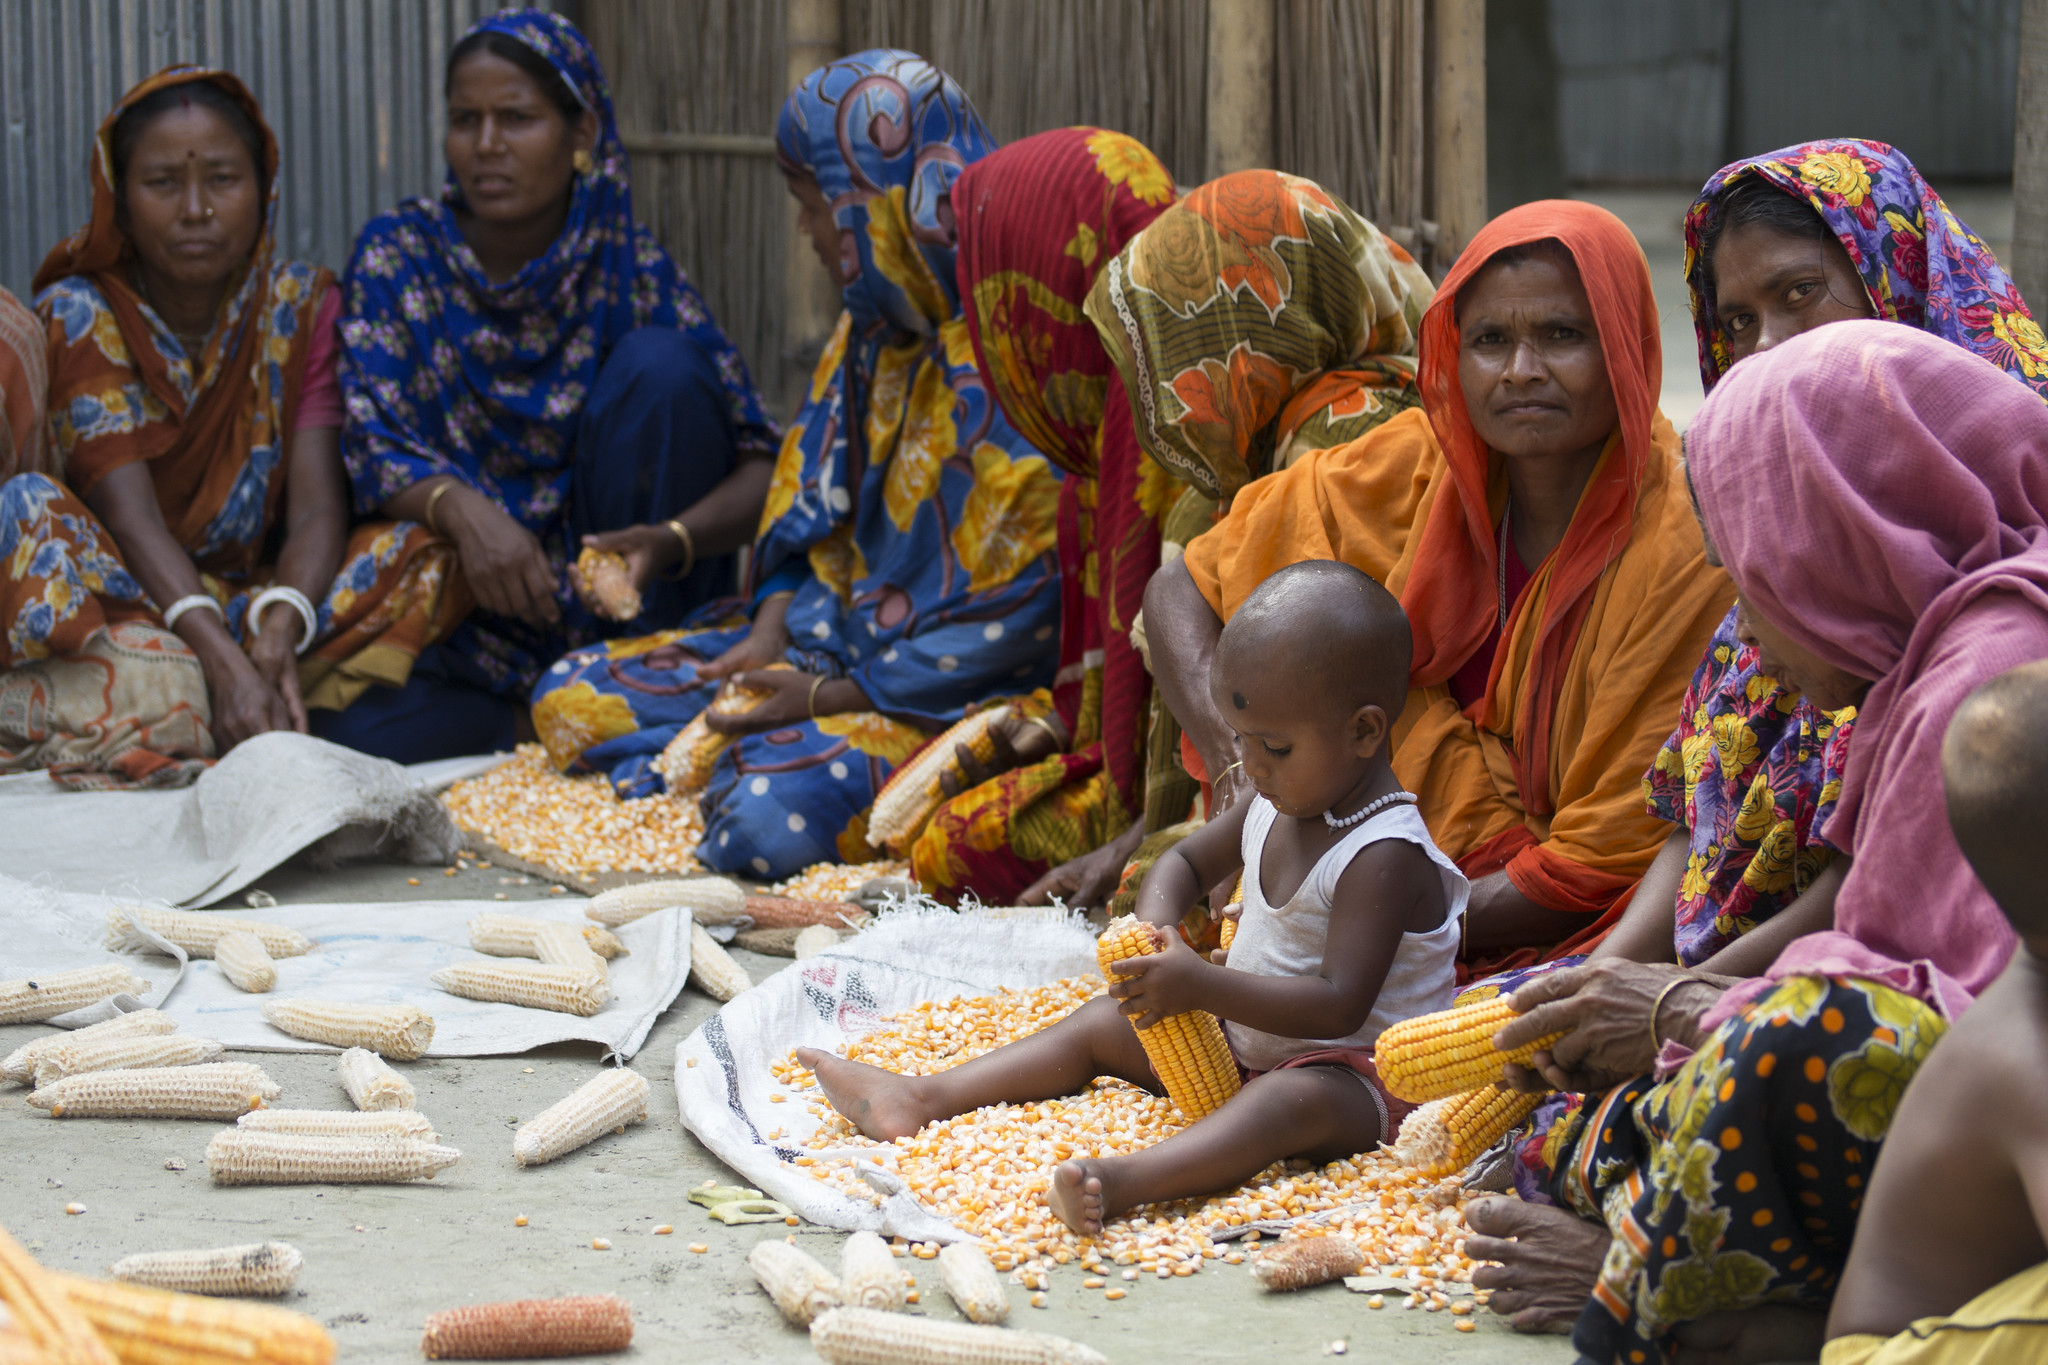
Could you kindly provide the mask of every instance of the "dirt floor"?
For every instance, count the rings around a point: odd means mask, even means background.
[[[306,1253],[301,1285],[284,1303],[325,1323],[348,1361],[416,1361],[422,1320],[437,1308],[504,1297],[614,1291],[632,1301],[639,1329],[627,1360],[813,1360],[806,1334],[784,1324],[755,1285],[743,1260],[752,1243],[790,1230],[719,1226],[685,1198],[692,1185],[736,1178],[680,1127],[672,1081],[674,1047],[714,1010],[712,1001],[690,990],[659,1021],[633,1064],[654,1086],[649,1121],[541,1168],[520,1170],[510,1156],[513,1128],[588,1078],[598,1064],[595,1047],[564,1046],[515,1057],[429,1061],[405,1066],[424,1112],[465,1159],[433,1180],[405,1186],[211,1187],[202,1157],[216,1122],[53,1119],[27,1106],[22,1088],[0,1088],[0,1169],[7,1170],[0,1219],[48,1265],[92,1274],[125,1253],[283,1239]],[[1448,1314],[1368,1308],[1366,1298],[1335,1285],[1279,1299],[1259,1292],[1243,1268],[1217,1266],[1185,1281],[1140,1280],[1120,1303],[1082,1289],[1077,1268],[1056,1271],[1046,1310],[1032,1310],[1014,1285],[1012,1324],[1083,1340],[1116,1362],[1242,1360],[1249,1346],[1269,1360],[1314,1360],[1343,1340],[1348,1352],[1380,1363],[1569,1361],[1563,1338],[1520,1338],[1495,1319],[1461,1335]],[[283,902],[364,901],[366,914],[403,913],[387,904],[422,895],[539,898],[546,886],[505,884],[496,868],[456,874],[373,865],[326,875],[287,869],[259,883]],[[284,1089],[283,1106],[348,1108],[330,1056],[251,1053]],[[923,1313],[957,1321],[930,1262],[904,1261],[919,1274]],[[797,1241],[832,1266],[840,1234],[807,1226]],[[0,1054],[45,1031],[37,1026],[0,1027]],[[736,953],[759,981],[788,963]],[[432,876],[432,887],[409,888],[408,875]]]

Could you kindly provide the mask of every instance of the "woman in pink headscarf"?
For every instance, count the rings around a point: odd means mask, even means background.
[[[1475,1204],[1468,1254],[1505,1263],[1476,1277],[1497,1287],[1492,1304],[1527,1328],[1575,1316],[1574,1344],[1599,1362],[1659,1358],[1667,1346],[1727,1350],[1726,1360],[1814,1356],[1871,1170],[1901,1093],[1947,1025],[2003,967],[2015,945],[2012,931],[1958,849],[1945,817],[1939,749],[1952,713],[1978,684],[2048,653],[2048,407],[2003,371],[1937,336],[1877,321],[1849,321],[1812,331],[1730,370],[1687,433],[1689,471],[1707,539],[1738,586],[1742,637],[1760,649],[1762,669],[1826,710],[1856,704],[1860,717],[1839,800],[1820,834],[1854,859],[1835,902],[1833,929],[1794,940],[1761,978],[1743,982],[1673,971],[1638,1059],[1647,1068],[1652,1038],[1663,1046],[1655,1075],[1591,1074],[1535,1059],[1550,1084],[1599,1094],[1545,1139],[1551,1209]],[[1538,1004],[1499,1035],[1502,1046],[1557,1031],[1575,1002]]]

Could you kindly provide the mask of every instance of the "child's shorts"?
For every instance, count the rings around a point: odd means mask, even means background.
[[[1371,1048],[1333,1048],[1307,1052],[1288,1058],[1272,1071],[1321,1066],[1349,1070],[1364,1085],[1375,1104],[1381,1121],[1381,1142],[1394,1143],[1402,1122],[1417,1106],[1397,1099],[1387,1092],[1378,1078]],[[1240,1061],[1238,1065],[1241,1079],[1246,1082],[1267,1073],[1249,1070]]]

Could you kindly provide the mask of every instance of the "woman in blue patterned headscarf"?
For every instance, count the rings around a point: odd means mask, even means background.
[[[449,176],[438,199],[410,199],[363,229],[345,282],[344,449],[359,511],[416,518],[452,540],[479,607],[446,644],[423,658],[406,690],[345,713],[353,745],[405,759],[507,746],[531,685],[550,660],[609,631],[571,586],[568,564],[583,543],[623,554],[644,593],[640,629],[670,623],[734,588],[732,553],[753,533],[778,436],[739,356],[686,278],[633,215],[627,169],[604,76],[586,39],[560,15],[510,9],[479,22],[451,53],[447,72]]]
[[[559,765],[607,773],[622,796],[662,790],[656,759],[710,701],[719,679],[766,695],[745,715],[706,716],[706,725],[731,737],[704,789],[705,837],[698,856],[716,869],[780,878],[816,861],[867,858],[864,814],[885,777],[935,730],[992,695],[1022,695],[1052,682],[1059,609],[1054,541],[1059,474],[1009,424],[982,385],[957,294],[949,192],[960,171],[994,146],[957,83],[912,53],[877,49],[838,60],[807,77],[785,103],[777,131],[779,159],[822,262],[842,288],[845,308],[781,448],[752,556],[747,620],[722,629],[675,631],[570,654],[537,687],[533,720]],[[684,795],[695,795],[682,764],[663,763]]]

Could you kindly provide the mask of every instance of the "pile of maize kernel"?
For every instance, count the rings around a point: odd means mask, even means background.
[[[811,1073],[792,1056],[770,1068],[784,1087],[816,1094],[809,1107],[820,1123],[792,1164],[851,1198],[878,1203],[878,1196],[852,1172],[853,1153],[892,1168],[927,1207],[977,1236],[997,1267],[1040,1289],[1051,1266],[1077,1262],[1093,1276],[1123,1269],[1107,1283],[1120,1292],[1139,1276],[1165,1278],[1194,1275],[1210,1260],[1238,1264],[1245,1253],[1211,1239],[1211,1231],[1360,1205],[1367,1206],[1306,1229],[1344,1233],[1356,1240],[1370,1262],[1414,1284],[1413,1302],[1427,1309],[1451,1283],[1469,1282],[1473,1263],[1463,1255],[1465,1191],[1455,1179],[1435,1181],[1381,1152],[1315,1167],[1303,1162],[1276,1164],[1230,1194],[1145,1207],[1110,1222],[1099,1239],[1083,1239],[1059,1222],[1044,1199],[1052,1170],[1069,1156],[1114,1156],[1150,1146],[1186,1126],[1169,1101],[1114,1079],[1101,1078],[1080,1095],[1041,1103],[996,1105],[928,1126],[915,1135],[888,1144],[867,1139],[829,1108]],[[1101,978],[1088,975],[1032,990],[924,1003],[890,1017],[847,1049],[846,1056],[904,1074],[932,1074],[1046,1027],[1103,989]]]
[[[816,863],[770,888],[770,894],[796,899],[831,902],[844,901],[869,880],[886,877],[911,877],[911,869],[908,860],[883,859],[878,861],[856,864]]]
[[[489,839],[512,855],[574,877],[616,872],[690,873],[702,869],[694,854],[703,836],[703,821],[696,801],[678,801],[664,795],[622,801],[604,776],[567,777],[555,771],[542,745],[521,744],[513,758],[485,775],[455,784],[441,798],[458,826]]]

